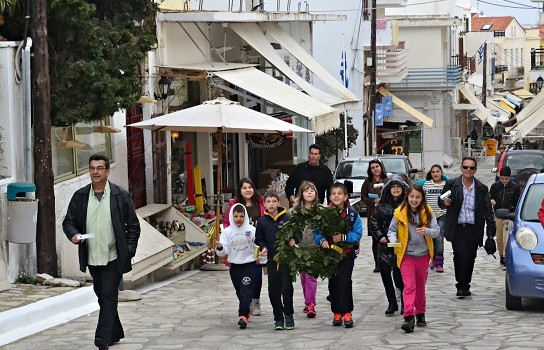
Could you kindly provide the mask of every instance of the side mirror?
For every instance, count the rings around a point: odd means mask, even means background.
[[[409,173],[411,174],[415,174],[419,172],[419,170],[415,168],[411,168],[413,169],[410,169]]]
[[[497,173],[498,169],[497,167],[493,167],[491,170],[491,173]]]
[[[515,213],[511,213],[508,209],[497,209],[495,212],[495,216],[500,219],[505,220],[509,220],[513,221],[515,217]]]

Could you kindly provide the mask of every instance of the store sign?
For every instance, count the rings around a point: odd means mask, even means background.
[[[265,134],[246,134],[246,140],[249,145],[254,148],[261,149],[271,149],[276,148],[283,144],[285,140],[285,135],[278,133],[269,133]]]
[[[375,106],[375,118],[374,123],[375,121],[375,126],[383,126],[384,118],[384,105],[381,103],[376,103]]]

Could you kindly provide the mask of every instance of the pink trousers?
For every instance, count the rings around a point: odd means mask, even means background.
[[[426,302],[425,287],[428,274],[429,254],[421,257],[414,257],[407,255],[405,255],[402,260],[400,267],[402,278],[404,285],[403,293],[404,309],[404,317],[412,315],[421,314],[425,313],[426,309]]]
[[[316,302],[317,279],[317,278],[307,274],[308,273],[300,272],[300,278],[304,297],[305,305],[314,304],[315,306]]]

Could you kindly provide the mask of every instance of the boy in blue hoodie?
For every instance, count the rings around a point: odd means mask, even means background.
[[[258,219],[256,229],[256,237],[255,242],[260,248],[261,252],[260,254],[268,257],[265,274],[268,274],[268,291],[273,310],[275,324],[274,329],[279,330],[285,329],[290,330],[295,328],[293,315],[294,311],[293,306],[293,296],[294,292],[288,265],[278,263],[273,260],[275,253],[276,236],[279,231],[281,226],[289,220],[290,216],[285,208],[279,207],[279,195],[273,191],[267,191],[264,195],[265,214]],[[293,245],[296,243],[292,240],[289,244]]]
[[[335,206],[341,210],[341,216],[349,218],[349,224],[346,232],[340,232],[327,238],[317,229],[314,239],[315,243],[320,245],[324,249],[330,249],[331,245],[342,242],[347,243],[348,247],[343,250],[344,257],[339,264],[339,270],[338,274],[330,278],[328,285],[331,305],[331,309],[334,315],[332,325],[335,326],[342,326],[342,324],[347,328],[353,327],[353,319],[352,315],[353,307],[352,280],[352,275],[356,253],[359,248],[359,242],[362,236],[363,229],[361,220],[356,210],[349,207],[347,190],[344,184],[337,182],[331,186],[330,195],[330,205]]]

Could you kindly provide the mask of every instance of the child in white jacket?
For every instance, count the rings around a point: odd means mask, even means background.
[[[231,264],[230,271],[230,276],[239,301],[239,308],[238,313],[239,317],[238,324],[241,329],[246,329],[250,315],[250,306],[253,295],[253,285],[256,272],[255,253],[255,227],[250,225],[248,216],[245,207],[238,203],[233,206],[228,214],[231,225],[223,230],[220,237],[220,241],[215,243],[216,251],[218,256],[228,256],[228,260]]]

